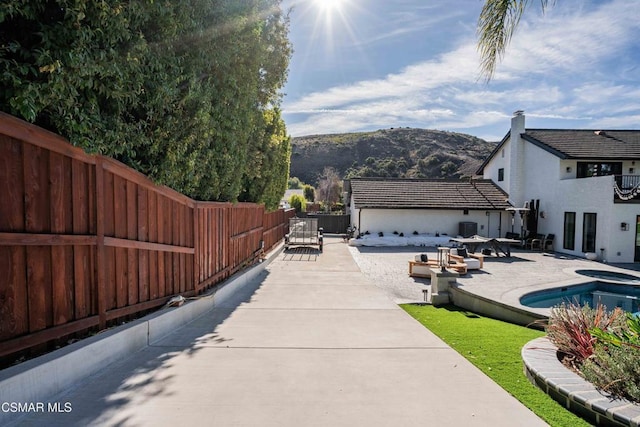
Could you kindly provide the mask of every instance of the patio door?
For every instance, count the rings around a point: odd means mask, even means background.
[[[635,241],[635,245],[634,262],[640,262],[640,216],[639,214],[636,218],[636,228]]]

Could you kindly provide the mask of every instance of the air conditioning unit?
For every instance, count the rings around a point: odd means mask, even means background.
[[[458,234],[465,238],[470,237],[477,234],[477,223],[475,222],[459,222],[459,230]]]

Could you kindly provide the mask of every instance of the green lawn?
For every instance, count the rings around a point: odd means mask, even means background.
[[[543,336],[543,332],[480,316],[453,306],[437,308],[427,305],[402,305],[403,309],[471,362],[497,383],[552,426],[589,426],[590,424],[568,411],[528,381],[523,372],[523,364],[520,353],[523,346],[532,339]]]

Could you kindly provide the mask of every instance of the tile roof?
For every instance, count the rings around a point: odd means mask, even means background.
[[[564,159],[640,159],[640,130],[606,130],[602,131],[586,130],[563,130],[541,129],[526,129],[522,137],[526,140]]]
[[[430,179],[357,178],[350,180],[351,189],[354,199],[355,208],[424,209],[458,209],[481,210],[503,210],[511,206],[507,201],[507,195],[490,180],[476,180],[469,182],[461,181]]]

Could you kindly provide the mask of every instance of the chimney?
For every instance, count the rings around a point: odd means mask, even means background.
[[[510,149],[508,173],[509,179],[508,191],[509,197],[513,202],[515,206],[522,206],[524,202],[524,142],[521,137],[525,130],[525,116],[523,110],[516,110],[511,120],[510,139]]]

